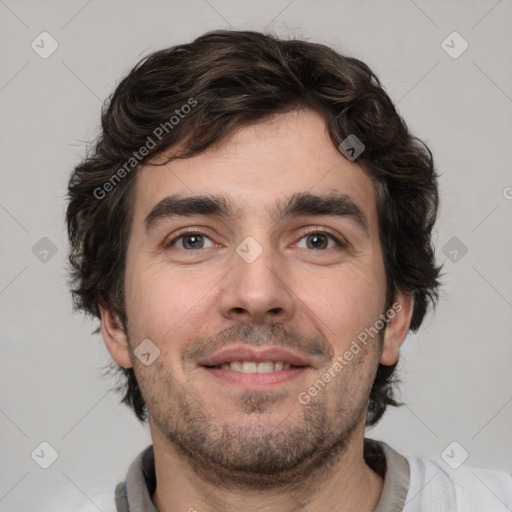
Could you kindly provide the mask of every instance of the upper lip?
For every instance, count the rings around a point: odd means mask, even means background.
[[[289,363],[293,366],[311,366],[310,362],[304,357],[288,349],[281,347],[258,347],[246,346],[241,346],[227,347],[211,355],[201,359],[197,362],[201,366],[217,366],[234,361],[253,361],[251,362],[281,361]]]

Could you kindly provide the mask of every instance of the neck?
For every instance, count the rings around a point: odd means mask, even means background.
[[[170,512],[176,510],[182,510],[206,512],[235,512],[243,509],[264,512],[290,512],[299,509],[304,512],[311,512],[319,510],[334,510],[341,512],[357,510],[361,512],[370,512],[374,510],[382,492],[383,479],[366,464],[363,456],[364,444],[364,426],[356,430],[343,452],[331,457],[325,457],[325,464],[311,472],[301,472],[301,478],[294,481],[293,485],[273,486],[267,490],[244,488],[223,478],[223,485],[201,477],[186,458],[173,447],[152,424],[151,429],[154,450],[157,485],[155,493],[152,499],[159,512]]]

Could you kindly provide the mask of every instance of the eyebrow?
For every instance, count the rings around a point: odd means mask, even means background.
[[[289,217],[308,216],[327,216],[344,217],[353,220],[362,231],[367,235],[369,234],[369,224],[366,215],[346,194],[334,193],[319,195],[312,194],[307,191],[294,194],[287,198],[279,200],[270,212],[272,218],[276,221]],[[231,200],[227,197],[216,195],[209,195],[187,196],[173,195],[165,198],[155,205],[146,217],[144,223],[147,232],[161,221],[174,217],[190,217],[198,215],[216,216],[226,218],[239,218],[241,214],[237,213]]]

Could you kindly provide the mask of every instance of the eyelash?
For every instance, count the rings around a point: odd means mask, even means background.
[[[299,241],[311,235],[324,235],[331,239],[337,244],[339,248],[344,248],[348,246],[348,243],[334,235],[330,232],[320,229],[316,229],[304,233],[301,235]],[[165,249],[172,247],[178,241],[186,236],[194,235],[198,235],[207,238],[213,242],[209,236],[199,231],[191,230],[190,231],[186,231],[179,234],[169,242],[165,244]],[[194,250],[184,249],[179,249],[190,252],[194,252]],[[322,252],[328,249],[320,249]]]

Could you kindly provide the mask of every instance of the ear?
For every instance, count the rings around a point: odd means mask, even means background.
[[[131,361],[128,340],[123,328],[122,323],[117,314],[113,313],[111,309],[99,305],[101,316],[101,328],[102,334],[106,347],[114,361],[119,365],[125,368],[129,368],[133,366]]]
[[[414,304],[412,293],[399,292],[397,295],[393,304],[386,313],[389,320],[385,330],[384,337],[383,350],[380,361],[381,364],[388,366],[395,364],[398,360],[399,354],[399,350],[405,339],[409,330]]]

